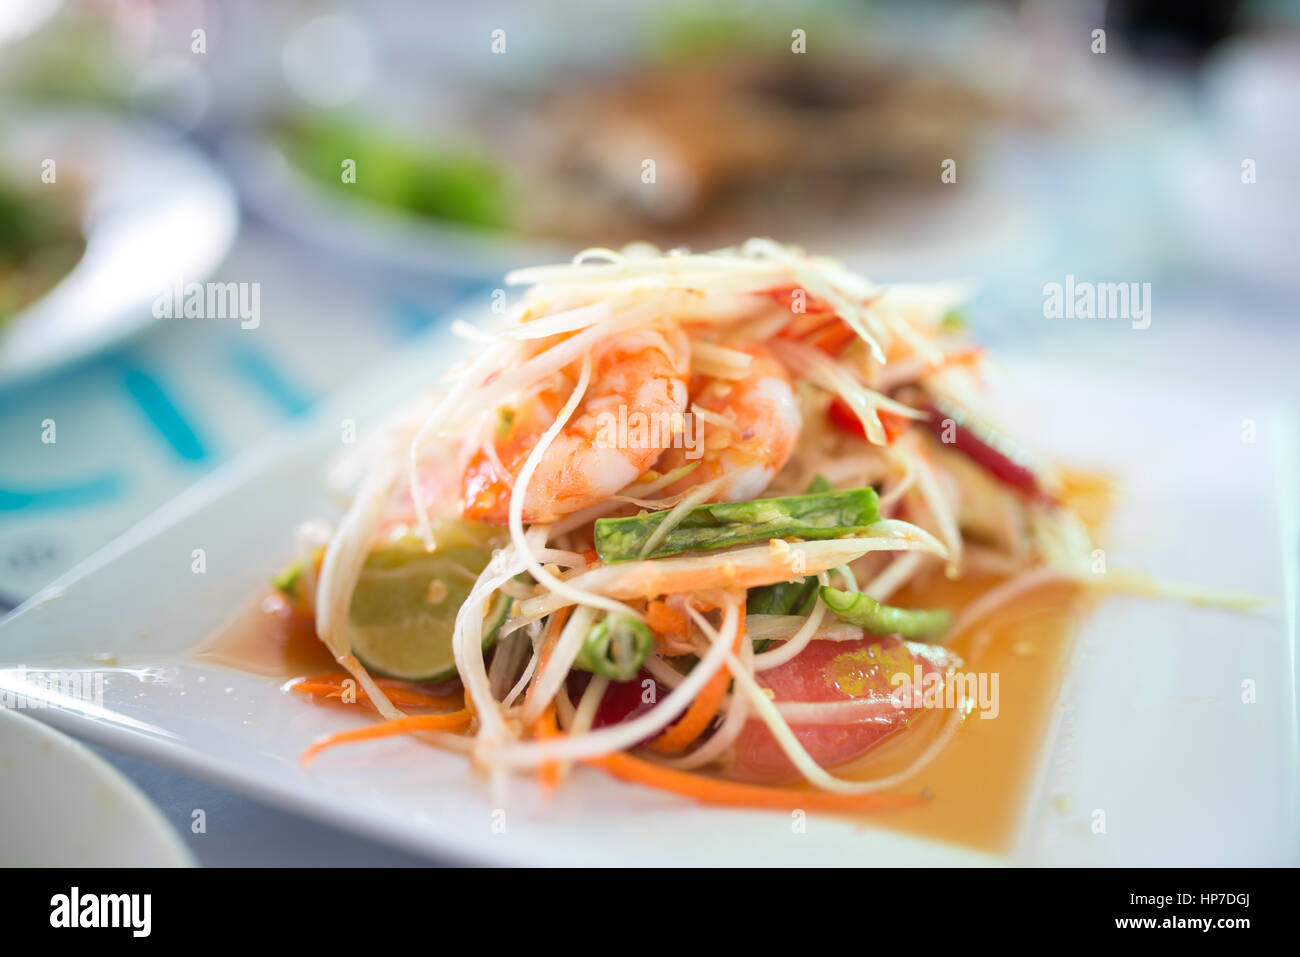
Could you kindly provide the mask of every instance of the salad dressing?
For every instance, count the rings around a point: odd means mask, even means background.
[[[232,622],[199,650],[196,657],[200,660],[282,680],[286,680],[336,670],[338,666],[316,634],[314,622],[310,616],[294,609],[282,595],[273,592],[244,608]]]
[[[1004,608],[951,645],[962,658],[961,672],[997,674],[996,717],[983,718],[977,704],[963,720],[963,725],[929,765],[894,790],[901,794],[927,789],[933,797],[922,807],[870,813],[864,822],[992,852],[1006,851],[1020,821],[1044,740],[1052,725],[1054,705],[1070,655],[1075,623],[1089,600],[1076,585],[1046,586]],[[921,754],[951,714],[946,710],[927,710],[912,721],[906,732],[894,734],[852,765],[832,770],[839,776],[862,779],[875,778],[900,770]],[[956,582],[942,580],[925,589],[924,602],[958,609],[998,581],[971,578]],[[903,594],[899,602],[921,600]],[[984,645],[972,658],[972,644]]]
[[[1064,583],[1040,588],[1003,607],[953,642],[951,648],[963,658],[962,673],[998,674],[997,717],[981,718],[978,705],[964,720],[962,727],[930,764],[896,790],[904,794],[927,788],[934,798],[919,808],[871,813],[865,822],[996,853],[1007,850],[1021,821],[1047,733],[1052,729],[1057,697],[1070,659],[1076,625],[1094,599],[1078,586]],[[833,772],[843,777],[865,779],[892,773],[911,763],[937,734],[950,712],[930,709],[913,720],[906,733],[892,735],[864,757]],[[908,586],[895,597],[903,606],[951,608],[955,613],[1002,580],[993,576],[971,576],[955,582],[935,574],[920,588]],[[1071,471],[1063,476],[1062,498],[1096,539],[1109,511],[1114,487],[1106,477]]]

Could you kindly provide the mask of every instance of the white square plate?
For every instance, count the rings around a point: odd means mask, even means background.
[[[1108,598],[1082,622],[1071,671],[1022,814],[1020,837],[1004,859],[834,817],[813,816],[800,834],[786,814],[702,807],[581,769],[549,800],[524,779],[511,789],[503,818],[463,759],[400,738],[337,752],[305,772],[298,755],[317,735],[357,723],[346,714],[285,695],[274,680],[194,660],[188,654],[250,603],[288,553],[298,521],[337,513],[320,491],[321,466],[338,448],[341,420],[355,418],[361,430],[448,361],[449,342],[438,338],[324,410],[303,429],[275,438],[202,482],[23,606],[0,625],[0,687],[22,692],[25,665],[104,671],[102,705],[58,697],[34,715],[70,732],[172,765],[291,809],[415,850],[483,863],[680,865],[699,864],[835,865],[1016,862],[1042,864],[1295,864],[1298,855],[1295,626],[1296,542],[1294,434],[1285,418],[1220,397],[1190,397],[1023,363],[1003,370],[1008,416],[1028,442],[1073,464],[1100,468],[1119,478],[1120,492],[1106,544],[1109,563],[1177,582],[1249,591],[1271,599],[1265,609],[1249,616],[1144,599]],[[206,551],[206,574],[191,571],[195,548]],[[1243,418],[1255,421],[1255,442],[1243,442]]]

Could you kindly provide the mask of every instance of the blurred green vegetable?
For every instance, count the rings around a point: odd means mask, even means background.
[[[0,321],[4,320],[45,294],[74,267],[84,251],[85,243],[80,229],[77,207],[69,190],[47,185],[40,192],[20,190],[0,181]]]
[[[651,57],[670,62],[736,57],[778,60],[791,52],[792,26],[797,26],[820,41],[810,48],[814,56],[838,46],[852,27],[866,22],[862,11],[856,11],[851,19],[837,14],[833,8],[790,0],[769,0],[760,16],[747,6],[712,3],[677,3],[653,8],[640,32],[645,49]]]
[[[282,141],[290,162],[310,178],[334,190],[379,205],[426,218],[488,228],[502,228],[508,221],[509,206],[505,174],[497,166],[471,150],[438,149],[415,142],[373,125],[333,118],[296,121],[282,129]],[[355,164],[355,183],[344,180],[344,162],[350,160]]]
[[[940,330],[946,332],[961,332],[966,329],[968,324],[964,313],[960,310],[954,308],[945,313],[940,322]]]
[[[297,587],[301,578],[302,566],[300,561],[295,560],[277,573],[271,580],[272,587],[292,601],[298,601]]]

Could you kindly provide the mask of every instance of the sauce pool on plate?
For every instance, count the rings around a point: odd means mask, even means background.
[[[195,656],[201,660],[283,680],[336,670],[337,666],[332,656],[316,635],[314,621],[310,616],[297,610],[279,593],[272,593],[251,604],[211,641],[205,644]]]

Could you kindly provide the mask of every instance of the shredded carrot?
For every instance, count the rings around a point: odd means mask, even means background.
[[[718,670],[695,698],[681,719],[667,728],[648,745],[650,749],[659,754],[667,755],[682,752],[705,731],[717,713],[722,700],[730,683],[730,671],[724,666]],[[743,621],[738,628],[732,651],[737,653],[745,636]]]
[[[776,302],[792,310],[795,316],[776,333],[779,338],[799,340],[831,356],[837,355],[859,336],[852,326],[837,315],[833,307],[826,301],[804,294],[801,311],[795,312],[796,292],[803,292],[796,287],[788,286],[771,289],[767,294]]]
[[[323,736],[306,749],[300,758],[305,767],[320,751],[341,744],[382,738],[421,731],[449,730],[465,726],[472,719],[470,714],[465,708],[448,714],[407,716],[359,728],[351,729]]]
[[[653,600],[648,603],[646,609],[646,624],[653,632],[675,638],[680,638],[689,634],[689,620],[685,613],[671,607],[663,600]]]
[[[543,740],[558,737],[560,733],[556,717],[556,710],[554,704],[550,704],[533,726],[533,734],[539,740]],[[538,765],[538,782],[544,793],[552,792],[559,786],[561,775],[561,768],[559,762],[549,761]]]
[[[806,340],[807,344],[831,356],[838,355],[843,349],[857,338],[857,333],[846,323],[838,319],[818,330]]]
[[[956,365],[974,365],[982,361],[984,353],[983,347],[971,347],[944,352],[941,360],[931,365],[935,368],[943,368]]]
[[[533,699],[534,690],[537,686],[536,677],[542,673],[546,666],[572,609],[570,605],[559,609],[551,615],[548,624],[547,631],[540,648],[537,668],[534,674],[534,680],[529,686],[524,699],[525,706]]]
[[[620,752],[584,760],[586,764],[598,768],[619,779],[667,791],[707,804],[786,810],[800,809],[824,811],[856,811],[885,810],[916,806],[928,799],[922,795],[890,795],[874,794],[849,795],[819,791],[768,787],[722,780],[667,768]]]
[[[431,695],[407,683],[390,679],[375,679],[379,686],[397,707],[458,708],[462,706],[462,695]],[[336,672],[303,678],[290,685],[290,690],[320,698],[342,699],[345,681],[354,681],[355,702],[369,705],[370,699],[365,689],[355,684],[355,680],[345,672]]]
[[[840,321],[834,312],[828,309],[809,309],[801,313],[796,311],[793,316],[776,334],[777,338],[791,340],[804,340],[830,325]]]

